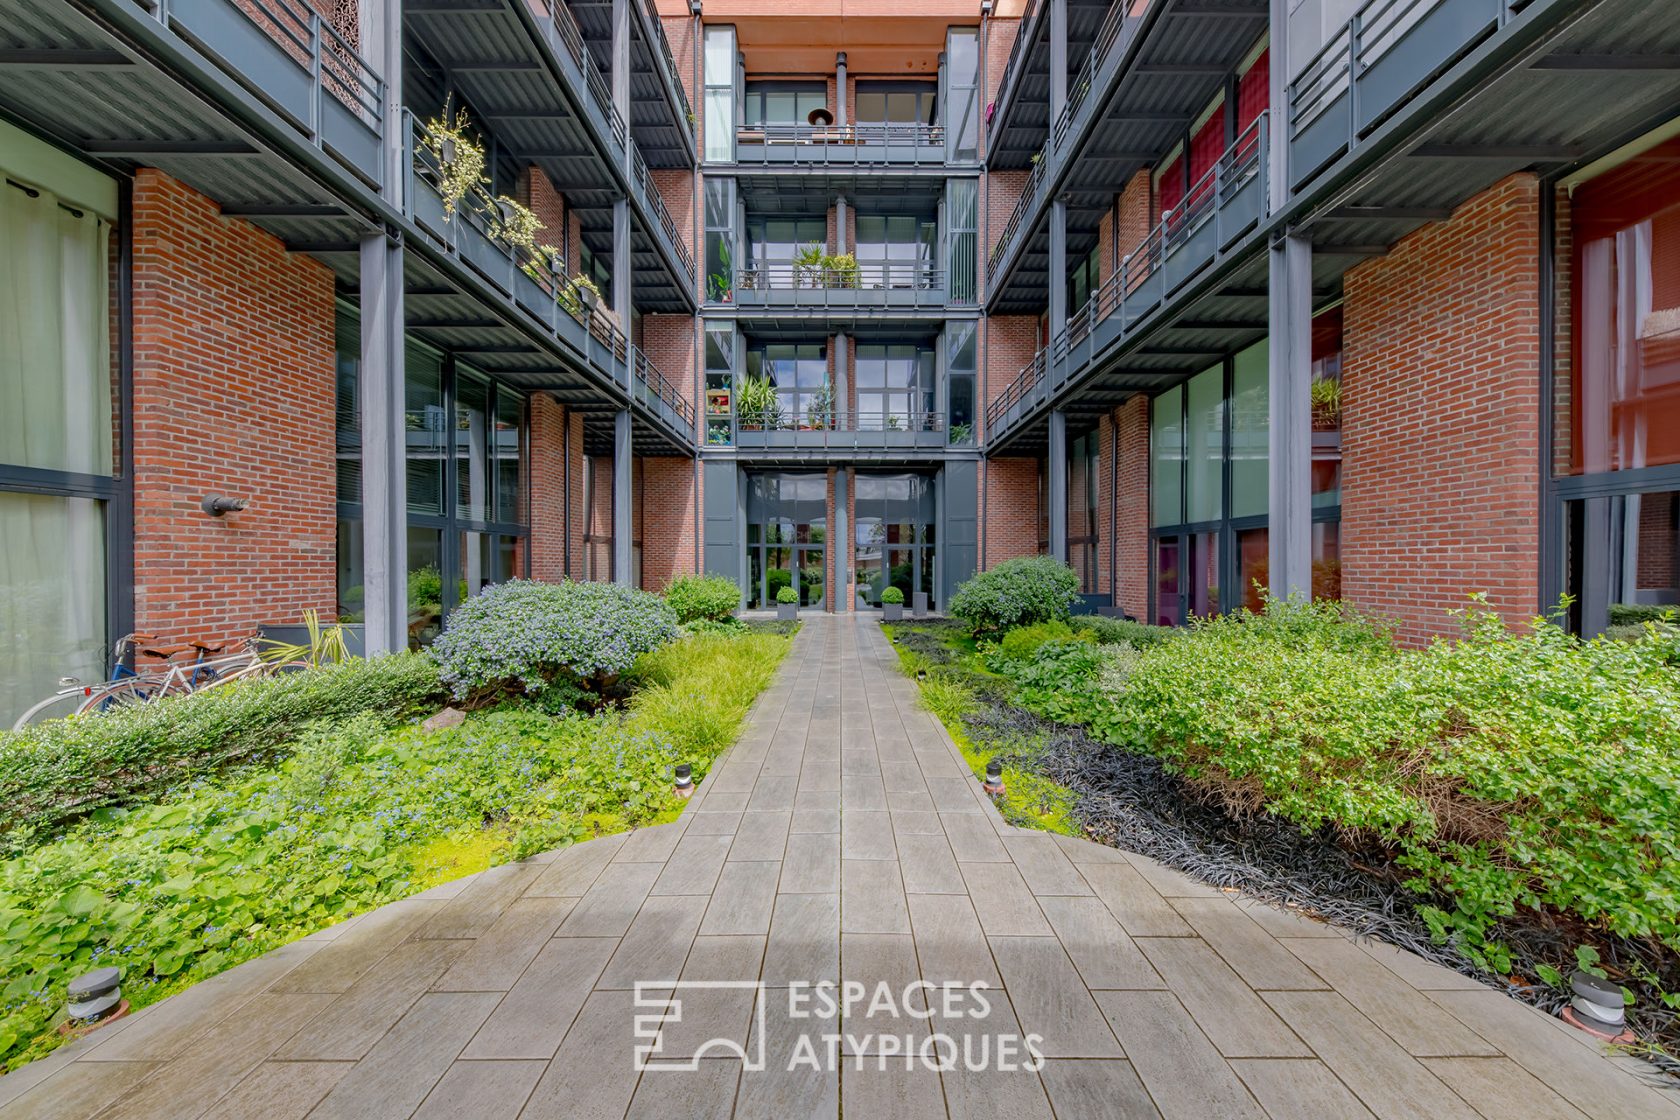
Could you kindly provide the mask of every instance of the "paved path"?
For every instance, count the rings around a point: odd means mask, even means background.
[[[384,908],[250,962],[0,1080],[0,1117],[523,1118],[674,1118],[914,1117],[1087,1118],[1574,1118],[1680,1120],[1680,1107],[1556,1021],[1418,958],[1205,887],[1138,856],[1005,826],[915,693],[872,621],[811,618],[743,736],[677,823],[599,840],[486,873]],[[634,1069],[635,984],[681,979],[682,1021],[665,1026],[660,1055],[681,1059],[717,1037],[766,1055],[762,1071],[713,1050],[690,1071]],[[865,997],[844,1021],[822,1017],[815,981],[857,981]],[[1041,1071],[1025,1068],[1024,1036],[1046,1057]],[[903,1058],[905,1035],[928,1053],[929,1064]]]

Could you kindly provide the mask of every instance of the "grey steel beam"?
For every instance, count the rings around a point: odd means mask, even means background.
[[[1270,250],[1269,413],[1270,448],[1269,507],[1269,590],[1274,597],[1308,599],[1311,594],[1311,398],[1312,245],[1306,237],[1294,235],[1275,240]]]
[[[1069,273],[1067,247],[1068,208],[1066,198],[1059,196],[1052,201],[1050,213],[1048,266],[1047,273],[1049,327],[1052,337],[1065,328],[1068,317],[1068,279]]]
[[[119,51],[99,49],[13,48],[0,50],[0,67],[15,69],[90,69],[123,68],[135,65],[135,61]]]
[[[626,335],[632,321],[631,310],[633,269],[631,216],[628,197],[614,200],[613,211],[611,282],[613,293],[612,306]]]
[[[361,426],[363,537],[363,583],[365,591],[365,644],[369,656],[407,649],[406,545],[407,531],[402,246],[381,232],[363,238],[360,263],[360,380],[363,403]]]
[[[836,196],[836,254],[843,254],[847,252],[847,202],[845,196],[841,194]]]
[[[835,470],[833,523],[835,528],[834,545],[832,558],[834,575],[829,585],[828,608],[830,613],[850,609],[850,579],[848,511],[848,471],[843,465]]]
[[[1068,445],[1065,413],[1059,408],[1049,413],[1047,468],[1048,473],[1047,514],[1050,556],[1064,563],[1068,562]]]
[[[633,435],[631,413],[626,409],[615,412],[612,481],[612,561],[613,582],[628,587],[634,585],[633,518]]]
[[[1049,45],[1050,49],[1049,72],[1049,121],[1052,129],[1060,116],[1065,105],[1068,91],[1068,25],[1067,0],[1050,0]]]
[[[851,412],[849,389],[849,337],[844,331],[836,332],[834,346],[835,368],[835,411],[839,413]]]
[[[304,204],[259,202],[247,204],[228,204],[221,206],[220,213],[225,217],[262,218],[305,217],[328,217],[343,216],[346,212],[343,207],[335,204]]]
[[[611,0],[611,102],[624,123],[627,133],[624,145],[626,174],[630,173],[633,142],[627,134],[632,120],[631,103],[631,73],[630,0]],[[627,316],[623,322],[629,323]]]
[[[111,140],[86,140],[77,145],[86,153],[126,158],[143,158],[162,155],[175,156],[200,155],[260,155],[257,148],[243,141],[188,139],[179,140],[140,138]]]
[[[838,125],[844,126],[848,123],[847,102],[847,85],[848,81],[847,54],[843,50],[836,54],[836,79],[837,103],[835,111],[835,120]]]

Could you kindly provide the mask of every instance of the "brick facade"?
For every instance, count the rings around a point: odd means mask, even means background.
[[[280,241],[246,222],[221,217],[216,203],[161,172],[142,168],[134,179],[132,217],[135,629],[167,639],[242,637],[264,624],[296,624],[307,608],[330,620],[336,614],[335,319],[333,275],[317,260],[286,252]],[[249,500],[248,509],[216,519],[203,513],[199,502],[211,493]]]
[[[1113,453],[1117,462],[1113,524],[1113,552],[1117,560],[1115,591],[1118,605],[1123,612],[1141,620],[1148,618],[1149,568],[1149,400],[1141,393],[1131,398],[1111,414],[1118,450]]]
[[[640,460],[640,537],[642,549],[641,586],[649,591],[660,591],[676,576],[698,571],[696,554],[697,530],[696,500],[699,484],[699,462],[693,458],[673,457],[647,457]]]
[[[981,475],[981,506],[982,544],[980,569],[988,569],[1005,560],[1038,554],[1040,537],[1039,480],[1040,460],[1032,458],[997,458],[983,461]]]
[[[1424,226],[1385,255],[1346,273],[1344,315],[1342,528],[1343,596],[1366,611],[1396,620],[1400,637],[1413,643],[1455,627],[1447,611],[1464,605],[1467,593],[1485,591],[1494,607],[1515,621],[1538,610],[1539,472],[1539,187],[1534,176],[1519,173],[1463,204],[1448,221]]]
[[[530,506],[531,578],[552,581],[581,575],[584,459],[582,453],[582,416],[566,409],[546,392],[531,397],[530,478]]]

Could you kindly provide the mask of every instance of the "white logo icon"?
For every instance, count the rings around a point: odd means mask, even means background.
[[[765,986],[759,981],[678,981],[638,981],[634,988],[634,1034],[633,1069],[638,1070],[697,1070],[703,1057],[739,1057],[744,1071],[755,1072],[765,1070]],[[666,1027],[683,1022],[683,991],[750,990],[754,995],[754,1010],[750,1041],[745,1045],[734,1039],[720,1037],[709,1039],[694,1048],[693,1053],[682,1057],[663,1057]]]

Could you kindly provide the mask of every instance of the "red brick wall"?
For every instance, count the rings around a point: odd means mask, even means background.
[[[288,254],[278,240],[244,221],[221,218],[215,203],[157,170],[141,169],[133,190],[133,394],[135,597],[136,629],[166,638],[244,636],[263,624],[295,624],[309,607],[332,618],[336,599],[335,388],[334,276],[307,256]],[[203,514],[199,501],[211,493],[250,500],[249,509],[218,519]]]
[[[696,129],[701,111],[701,90],[695,85],[698,79],[696,74],[700,29],[697,21],[689,17],[661,16],[661,22],[665,36],[669,44],[685,94],[697,119]]]
[[[1115,543],[1118,562],[1117,605],[1127,614],[1139,619],[1148,618],[1149,546],[1149,405],[1147,396],[1138,393],[1113,412],[1113,420],[1118,436],[1118,479],[1116,485]]]
[[[696,503],[699,461],[685,457],[648,457],[640,460],[641,482],[642,587],[659,592],[676,576],[696,572]]]
[[[536,393],[531,398],[530,484],[531,488],[531,578],[553,581],[581,573],[582,476],[584,469],[581,415],[571,414],[548,393]],[[568,524],[566,492],[568,476],[567,447],[571,452],[570,475],[572,494]]]
[[[1036,316],[992,316],[985,321],[985,353],[980,400],[988,404],[999,395],[1032,360],[1036,352],[1041,320]]]
[[[1116,266],[1126,257],[1134,253],[1145,240],[1156,222],[1153,209],[1151,173],[1145,169],[1137,172],[1126,185],[1119,197],[1116,210],[1115,251],[1114,261]],[[1134,272],[1136,279],[1127,282],[1136,285],[1147,275],[1140,269]]]
[[[1030,458],[997,458],[983,461],[981,478],[983,546],[980,568],[987,569],[1005,560],[1039,554],[1039,460]]]
[[[536,241],[539,246],[554,246],[565,256],[569,270],[576,271],[577,258],[567,243],[567,223],[564,197],[554,186],[546,174],[539,168],[532,166],[527,168],[516,187],[516,199],[531,209],[544,227],[537,235]]]
[[[681,397],[699,408],[695,387],[695,321],[691,316],[670,314],[647,314],[641,317],[642,338],[640,344],[649,359],[670,383]]]
[[[1513,621],[1535,614],[1538,606],[1539,228],[1538,184],[1531,174],[1514,175],[1462,205],[1450,220],[1425,227],[1402,241],[1387,256],[1364,263],[1346,274],[1344,308],[1342,561],[1344,597],[1364,610],[1398,621],[1401,639],[1415,643],[1456,626],[1446,611],[1463,606],[1468,592],[1486,591],[1492,604]]]

